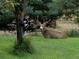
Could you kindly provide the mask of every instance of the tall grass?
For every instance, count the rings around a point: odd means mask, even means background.
[[[33,47],[31,43],[31,37],[29,36],[27,37],[23,37],[23,42],[19,45],[17,45],[16,42],[14,46],[13,49],[14,47],[13,53],[18,55],[26,52],[32,54],[33,52]]]

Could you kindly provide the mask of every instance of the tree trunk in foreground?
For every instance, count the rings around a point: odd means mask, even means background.
[[[23,41],[23,29],[22,25],[21,25],[24,18],[24,15],[21,5],[16,5],[15,8],[16,21],[17,34],[17,42],[16,43],[17,45],[21,45],[21,44]]]

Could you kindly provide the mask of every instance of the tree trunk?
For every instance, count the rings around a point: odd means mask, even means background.
[[[24,18],[24,15],[21,5],[16,5],[15,8],[16,22],[17,32],[17,40],[16,44],[18,45],[22,45],[21,44],[23,41],[23,28],[21,24]]]

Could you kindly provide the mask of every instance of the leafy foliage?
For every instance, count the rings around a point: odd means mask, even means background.
[[[79,17],[77,17],[76,20],[73,21],[78,24],[79,24]]]
[[[67,32],[67,33],[69,37],[79,37],[79,30],[77,29],[73,29]]]
[[[15,18],[14,14],[10,11],[6,10],[1,12],[3,13],[2,14],[0,18],[0,24],[7,24],[12,22]]]
[[[14,47],[13,53],[15,54],[19,54],[25,52],[33,53],[33,47],[31,43],[31,40],[32,38],[28,36],[26,37],[24,37],[24,41],[20,44],[22,45],[17,45],[17,43]]]
[[[78,16],[78,15],[79,11],[78,13],[79,7],[79,0],[63,0],[63,9],[70,9],[70,12]]]
[[[57,18],[57,17],[62,15],[62,6],[59,6],[61,5],[57,2],[53,0],[30,0],[26,9],[28,14],[32,15],[32,16],[36,15],[34,16],[41,16],[39,17],[47,16],[49,18]]]

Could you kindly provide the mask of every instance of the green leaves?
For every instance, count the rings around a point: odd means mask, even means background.
[[[40,15],[43,16],[47,16],[54,15],[55,13],[55,15],[59,13],[59,12],[62,8],[61,4],[58,3],[61,1],[48,0],[30,0],[28,6],[30,6],[31,10],[30,9],[30,14]],[[27,11],[29,11],[28,9]],[[31,12],[32,12],[32,13],[31,14]]]

